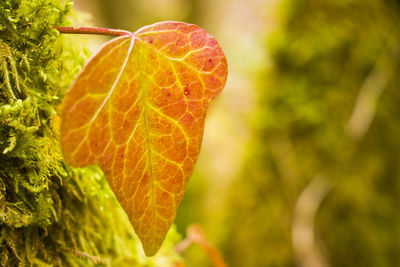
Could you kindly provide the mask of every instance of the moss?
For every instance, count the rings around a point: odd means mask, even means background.
[[[62,97],[77,71],[86,59],[86,54],[74,51],[74,44],[65,45],[65,41],[52,26],[61,26],[66,24],[66,17],[72,6],[71,2],[51,0],[2,0],[0,4],[0,207],[0,265],[5,266],[86,266],[90,265],[137,266],[152,266],[162,261],[172,264],[180,259],[173,253],[173,246],[178,238],[175,230],[171,231],[163,248],[155,258],[144,257],[137,239],[128,220],[112,194],[99,168],[72,169],[66,166],[62,157],[58,140],[59,116],[58,110]]]

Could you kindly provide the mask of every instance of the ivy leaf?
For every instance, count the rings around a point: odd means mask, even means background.
[[[63,103],[61,129],[61,145],[66,162],[71,166],[80,167],[95,164],[100,166],[117,198],[128,215],[135,230],[142,242],[146,255],[150,256],[155,254],[161,245],[172,223],[197,159],[201,145],[205,117],[209,102],[223,90],[227,75],[227,63],[223,52],[214,38],[198,26],[179,22],[161,22],[141,29],[134,33],[116,38],[107,43],[88,61],[67,92]]]

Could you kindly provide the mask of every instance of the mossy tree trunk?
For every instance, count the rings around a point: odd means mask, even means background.
[[[99,264],[118,266],[152,266],[157,264],[157,259],[166,258],[171,264],[178,260],[172,249],[177,236],[173,230],[168,237],[167,243],[156,258],[149,259],[144,257],[137,239],[124,213],[115,200],[102,174],[97,168],[75,169],[68,168],[63,161],[58,142],[59,117],[58,110],[62,97],[84,60],[71,46],[66,46],[53,26],[65,26],[65,18],[73,3],[59,0],[1,0],[0,5],[0,195],[0,265],[5,266],[85,266]]]

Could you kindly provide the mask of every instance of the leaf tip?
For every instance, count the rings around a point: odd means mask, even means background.
[[[161,240],[157,238],[149,239],[141,239],[144,252],[147,257],[151,257],[155,255],[160,249],[162,245],[165,238],[162,238]]]
[[[148,257],[152,257],[153,256],[157,253],[160,248],[160,246],[153,246],[155,245],[149,246],[145,246],[145,244],[143,244],[143,248],[146,256]]]

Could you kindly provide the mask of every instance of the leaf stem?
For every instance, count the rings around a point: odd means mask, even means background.
[[[120,36],[131,35],[134,34],[128,31],[117,29],[102,28],[90,27],[53,27],[56,29],[61,33],[72,34],[90,34],[103,35]]]

